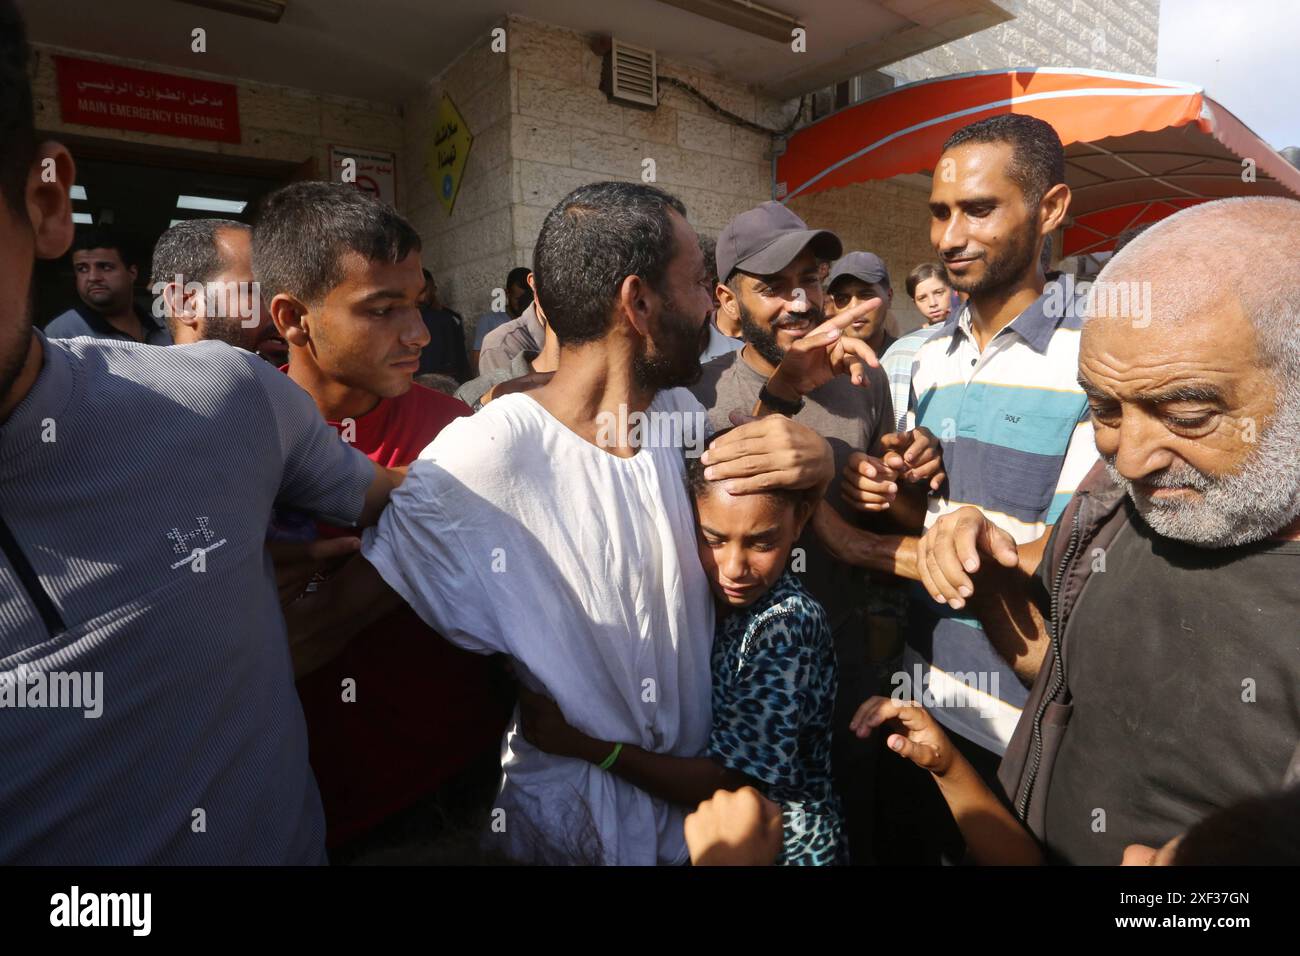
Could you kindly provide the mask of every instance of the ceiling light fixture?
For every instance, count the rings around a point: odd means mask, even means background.
[[[288,0],[177,0],[181,2],[239,16],[247,17],[277,24],[284,14]]]
[[[179,195],[176,208],[215,212],[221,212],[238,214],[242,213],[247,205],[247,201],[230,200],[199,196]]]
[[[792,30],[802,24],[794,17],[750,0],[661,0],[659,1],[689,12],[768,39],[787,43],[791,41]]]

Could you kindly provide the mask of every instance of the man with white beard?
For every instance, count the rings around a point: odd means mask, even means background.
[[[1252,197],[1211,202],[1184,210],[1152,228],[1113,257],[1101,274],[1080,345],[1080,385],[1087,392],[1101,461],[1077,492],[1049,538],[1019,546],[972,507],[945,516],[923,537],[918,557],[927,590],[936,601],[972,608],[999,650],[1033,689],[998,776],[1013,807],[1057,862],[1116,865],[1128,843],[1159,847],[1208,814],[1280,785],[1300,737],[1300,274],[1294,255],[1300,244],[1300,201]],[[1149,291],[1152,309],[1131,317],[1113,303],[1143,301]],[[1128,297],[1108,293],[1127,286]]]

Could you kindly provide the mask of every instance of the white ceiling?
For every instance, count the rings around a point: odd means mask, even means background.
[[[764,5],[795,17],[807,28],[807,52],[796,54],[786,45],[654,0],[291,0],[281,23],[271,24],[170,0],[18,0],[33,41],[222,75],[392,103],[401,102],[511,13],[591,34],[608,34],[783,96],[797,95],[1010,18],[993,0],[764,0]],[[207,32],[207,52],[191,53],[190,30],[202,26]]]

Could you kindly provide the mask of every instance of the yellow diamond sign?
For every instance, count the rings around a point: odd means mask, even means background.
[[[435,186],[440,200],[450,216],[459,189],[473,138],[462,116],[450,98],[445,93],[441,99],[433,139],[427,161],[427,175]]]

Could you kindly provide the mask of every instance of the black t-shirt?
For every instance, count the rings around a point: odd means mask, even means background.
[[[419,374],[438,373],[450,375],[459,383],[466,381],[469,375],[468,356],[465,347],[463,329],[457,314],[448,309],[438,309],[420,308],[422,318],[431,336],[431,340],[421,353]]]
[[[1052,855],[1075,864],[1119,864],[1126,844],[1139,843],[1158,847],[1205,816],[1249,796],[1279,788],[1300,739],[1300,542],[1266,541],[1236,548],[1202,549],[1156,536],[1125,500],[1130,519],[1104,553],[1104,571],[1093,571],[1067,624],[1064,660],[1074,708],[1050,777],[1044,834]]]

